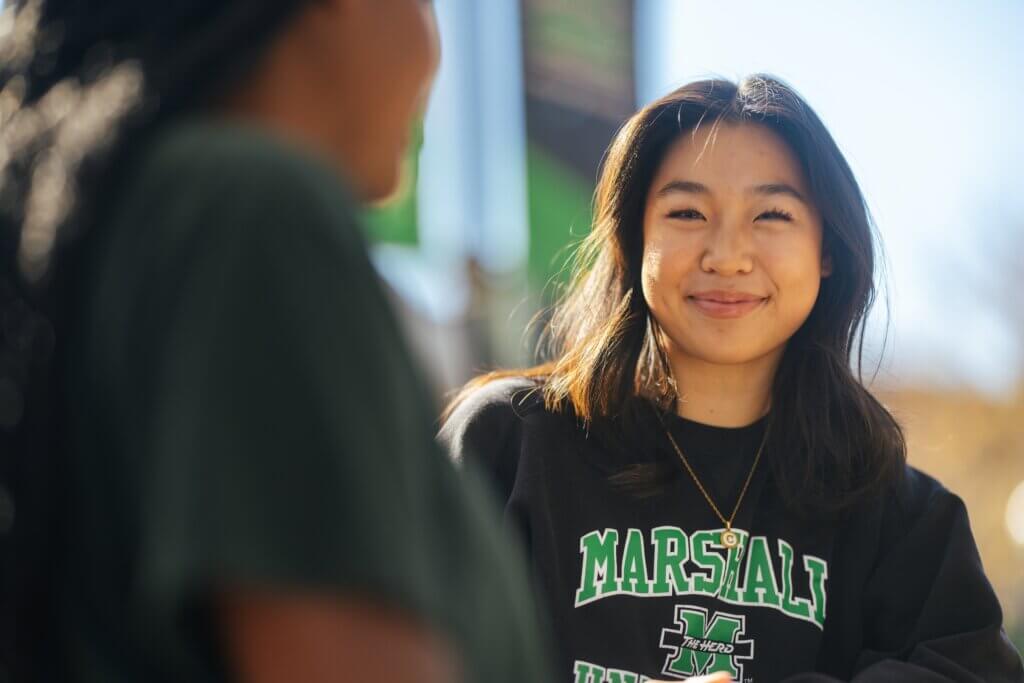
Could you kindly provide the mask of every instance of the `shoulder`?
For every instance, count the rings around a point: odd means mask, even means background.
[[[491,380],[468,390],[458,399],[458,403],[446,419],[439,433],[439,439],[448,449],[457,462],[462,462],[468,450],[479,450],[487,444],[507,442],[512,433],[518,431],[523,420],[530,415],[544,411],[541,382],[525,377],[515,376]]]
[[[112,284],[104,292],[141,288],[139,296],[154,294],[162,288],[177,293],[187,281],[217,285],[207,291],[223,291],[220,283],[237,284],[244,290],[252,280],[267,284],[282,282],[292,287],[320,285],[325,290],[348,291],[348,300],[371,286],[373,270],[363,242],[355,203],[349,200],[342,178],[317,157],[271,133],[251,127],[208,120],[187,120],[167,124],[152,134],[125,163],[121,178],[109,196],[95,242],[97,276],[108,274]]]
[[[966,523],[967,511],[963,501],[934,477],[906,463],[895,480],[862,499],[843,514],[844,521],[840,525],[860,540],[853,544],[865,544],[873,549],[872,556],[884,557],[905,544],[908,539],[923,534],[927,535],[942,534],[941,529],[951,529]]]
[[[518,475],[528,426],[535,420],[549,414],[545,409],[542,393],[542,381],[519,376],[492,379],[480,378],[476,387],[471,383],[445,421],[438,435],[438,439],[458,466],[470,470],[478,470],[493,486],[500,501],[510,500]]]
[[[395,333],[365,248],[354,203],[348,201],[341,177],[311,155],[265,131],[208,120],[186,120],[166,124],[138,146],[103,200],[105,205],[85,255],[82,277],[83,306],[109,322],[96,332],[98,349],[137,344],[142,335],[163,347],[171,333],[210,331],[222,336],[255,335],[268,344],[270,330],[302,338],[307,345],[358,341],[378,351]],[[223,315],[218,325],[209,322]]]
[[[891,498],[890,513],[902,517],[908,521],[919,517],[927,511],[939,506],[945,507],[963,505],[961,500],[934,477],[910,465],[905,465],[901,480],[897,484],[896,495]]]
[[[214,181],[216,188],[252,184],[276,185],[283,182],[286,190],[300,182],[308,189],[322,182],[340,183],[341,179],[322,158],[270,130],[254,125],[207,118],[195,118],[168,123],[153,134],[139,160],[138,174],[147,177],[156,176],[178,178],[189,181],[201,180]]]
[[[301,237],[320,233],[333,239],[358,238],[355,204],[348,196],[342,177],[320,158],[273,133],[252,126],[208,119],[193,119],[167,124],[143,144],[120,188],[115,215],[128,222],[144,224],[163,233],[149,237],[184,238],[194,236],[198,228],[206,235],[239,237],[242,231],[248,243],[258,245],[259,241],[301,243]]]
[[[879,539],[882,550],[906,543],[908,538],[919,537],[933,537],[937,543],[951,533],[963,533],[969,536],[970,530],[966,506],[960,497],[948,489],[934,477],[907,464],[901,477],[882,506],[878,517]]]
[[[541,381],[522,376],[513,376],[494,379],[483,383],[470,390],[464,395],[448,421],[454,422],[482,414],[503,415],[508,419],[522,418],[526,415],[543,409],[543,399],[541,393],[543,386]]]

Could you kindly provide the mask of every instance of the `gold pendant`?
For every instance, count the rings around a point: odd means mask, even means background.
[[[739,544],[739,538],[738,534],[730,529],[725,529],[720,536],[721,545],[727,549],[731,549],[737,547]]]

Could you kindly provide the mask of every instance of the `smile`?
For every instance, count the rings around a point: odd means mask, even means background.
[[[755,310],[768,300],[768,297],[764,297],[742,292],[711,291],[707,292],[700,292],[687,296],[687,301],[703,314],[709,317],[720,319],[740,318],[747,315]]]

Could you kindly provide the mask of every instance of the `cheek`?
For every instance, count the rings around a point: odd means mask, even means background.
[[[425,56],[422,61],[424,72],[424,80],[429,82],[433,80],[440,65],[441,49],[438,29],[434,12],[431,5],[422,10],[423,31],[425,35]]]
[[[406,84],[417,100],[430,84],[438,66],[440,57],[436,23],[432,10],[429,5],[418,0],[406,0],[405,5],[412,4],[401,10],[401,16],[396,18],[389,28],[390,39],[382,42],[382,49],[388,52],[396,61],[393,84]],[[394,50],[395,44],[402,45],[402,50]]]
[[[657,281],[661,267],[663,255],[660,249],[655,246],[645,247],[643,254],[641,277],[645,288],[649,285]]]
[[[820,247],[815,240],[801,240],[777,245],[768,256],[768,267],[782,302],[793,315],[806,316],[813,306],[820,288],[821,274],[821,260]]]
[[[658,294],[663,285],[664,276],[663,269],[666,264],[665,253],[661,243],[656,238],[652,239],[649,234],[645,234],[645,240],[641,270],[641,279],[643,292],[645,300],[652,311],[656,311],[658,307]]]
[[[672,307],[675,301],[680,300],[680,292],[689,269],[689,251],[684,244],[677,241],[661,239],[656,233],[648,237],[644,248],[641,275],[642,286],[645,300],[651,311],[657,315],[659,312],[666,313],[666,309]]]

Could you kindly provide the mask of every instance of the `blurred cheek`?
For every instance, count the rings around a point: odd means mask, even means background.
[[[364,202],[380,202],[388,199],[394,195],[400,184],[401,176],[401,167],[400,163],[389,164],[384,159],[384,163],[365,176],[367,181],[362,189],[361,198]]]
[[[424,14],[424,27],[426,38],[426,56],[424,60],[426,67],[426,84],[427,89],[431,85],[440,65],[441,51],[441,47],[435,13],[432,4],[427,6],[422,10]]]
[[[432,12],[427,5],[416,0],[414,7],[408,9],[389,26],[391,39],[380,41],[377,47],[377,84],[369,89],[375,101],[373,105],[365,108],[365,122],[359,127],[367,133],[363,136],[364,155],[368,162],[370,179],[364,198],[370,200],[386,199],[397,189],[401,180],[403,160],[412,140],[411,133],[416,120],[422,114],[438,62],[438,53],[436,29]],[[379,87],[380,83],[388,83],[391,87]]]
[[[395,62],[393,84],[404,91],[414,111],[425,104],[425,100],[439,65],[440,53],[436,21],[431,5],[417,0],[405,0],[413,5],[402,12],[403,16],[395,21],[401,26],[393,26],[389,39],[383,42],[381,47]]]

